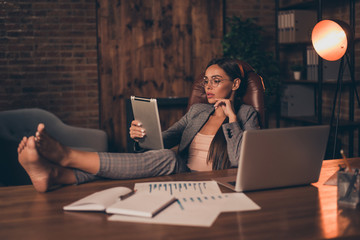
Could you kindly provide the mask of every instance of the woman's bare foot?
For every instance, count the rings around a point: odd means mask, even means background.
[[[35,141],[33,136],[28,138],[24,137],[20,143],[18,147],[18,160],[19,162],[29,175],[32,182],[35,188],[39,192],[45,192],[51,187],[50,176],[52,171],[52,167],[45,160],[40,157],[35,147]]]
[[[39,192],[45,192],[51,190],[56,187],[66,184],[76,184],[76,178],[74,173],[72,169],[65,168],[54,164],[45,159],[40,156],[36,148],[35,142],[35,138],[32,136],[28,138],[24,137],[20,143],[18,147],[18,161],[27,172],[35,188]]]
[[[44,158],[60,165],[60,166],[67,167],[69,163],[69,158],[71,150],[70,148],[63,145],[56,140],[47,133],[45,129],[45,125],[41,123],[38,126],[37,131],[35,136],[35,140],[36,148],[41,156]]]
[[[63,145],[56,140],[52,137],[46,132],[44,124],[40,123],[37,130],[35,140],[36,148],[38,152],[41,157],[65,168],[70,168],[79,169],[87,172],[92,174],[96,174],[99,170],[100,166],[100,162],[99,155],[95,152],[87,152],[73,149],[69,147]]]

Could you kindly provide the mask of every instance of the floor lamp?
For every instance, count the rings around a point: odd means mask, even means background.
[[[359,107],[360,107],[360,102],[358,94],[354,77],[353,67],[350,63],[348,53],[347,55],[348,46],[352,46],[353,38],[354,35],[352,30],[348,24],[344,22],[337,20],[323,20],[318,22],[313,29],[311,39],[315,50],[320,57],[326,60],[331,61],[336,61],[340,59],[340,63],[335,94],[333,102],[331,118],[330,119],[330,126],[332,130],[335,114],[335,110],[337,101],[337,97],[339,93],[339,99],[338,104],[336,121],[335,125],[333,153],[332,157],[335,158],[336,142],[338,132],[340,112],[342,80],[345,66],[346,67],[344,59],[346,58],[347,62],[347,66],[349,67],[352,85],[354,89]],[[330,140],[330,133],[329,138]]]

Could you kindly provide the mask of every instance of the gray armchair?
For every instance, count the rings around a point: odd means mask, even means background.
[[[0,181],[4,185],[18,185],[29,184],[31,183],[25,172],[17,161],[17,147],[23,136],[30,136],[35,134],[38,123],[44,123],[46,127],[47,132],[64,145],[81,150],[99,152],[106,152],[108,149],[108,139],[107,135],[104,131],[97,129],[91,129],[71,126],[64,123],[55,115],[47,111],[36,108],[30,109],[19,109],[0,112]]]

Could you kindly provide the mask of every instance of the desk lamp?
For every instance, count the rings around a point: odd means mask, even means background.
[[[337,20],[323,20],[318,22],[313,29],[311,39],[315,50],[320,57],[326,60],[331,61],[336,61],[341,59],[339,69],[337,81],[337,85],[334,98],[331,117],[330,122],[330,127],[332,127],[334,118],[334,113],[336,105],[338,92],[339,94],[339,99],[337,111],[337,116],[335,128],[333,154],[333,159],[335,156],[336,140],[337,138],[340,112],[341,94],[342,81],[344,69],[344,58],[346,58],[350,72],[352,84],[356,94],[357,101],[360,108],[360,102],[356,87],[356,84],[354,78],[354,74],[349,57],[347,52],[348,46],[352,47],[353,39],[353,31],[347,23]],[[330,133],[329,136],[330,139]]]

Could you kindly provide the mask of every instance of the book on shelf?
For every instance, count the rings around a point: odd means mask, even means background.
[[[152,217],[173,203],[177,199],[173,196],[165,195],[164,194],[150,195],[134,191],[126,187],[114,187],[97,192],[96,192],[70,204],[63,207],[64,211],[94,211],[105,212],[111,214],[118,214],[143,217]]]
[[[306,10],[288,10],[284,11],[278,11],[278,35],[279,43],[287,43],[306,42],[311,40],[311,32],[317,21],[317,15],[316,11]]]
[[[307,61],[306,59],[307,68],[306,66],[307,74],[307,80],[319,81],[318,80],[318,72],[319,60],[318,62],[319,57],[312,45],[307,46],[306,55]],[[323,59],[323,81],[326,82],[333,82],[337,81],[340,65],[341,59],[340,59],[336,61],[328,61]],[[343,76],[342,80],[345,81],[350,81],[351,77],[348,65],[346,58],[344,58],[343,72]]]
[[[318,56],[314,48],[310,45],[311,46],[307,46],[306,53],[306,60],[307,80],[318,81]]]

